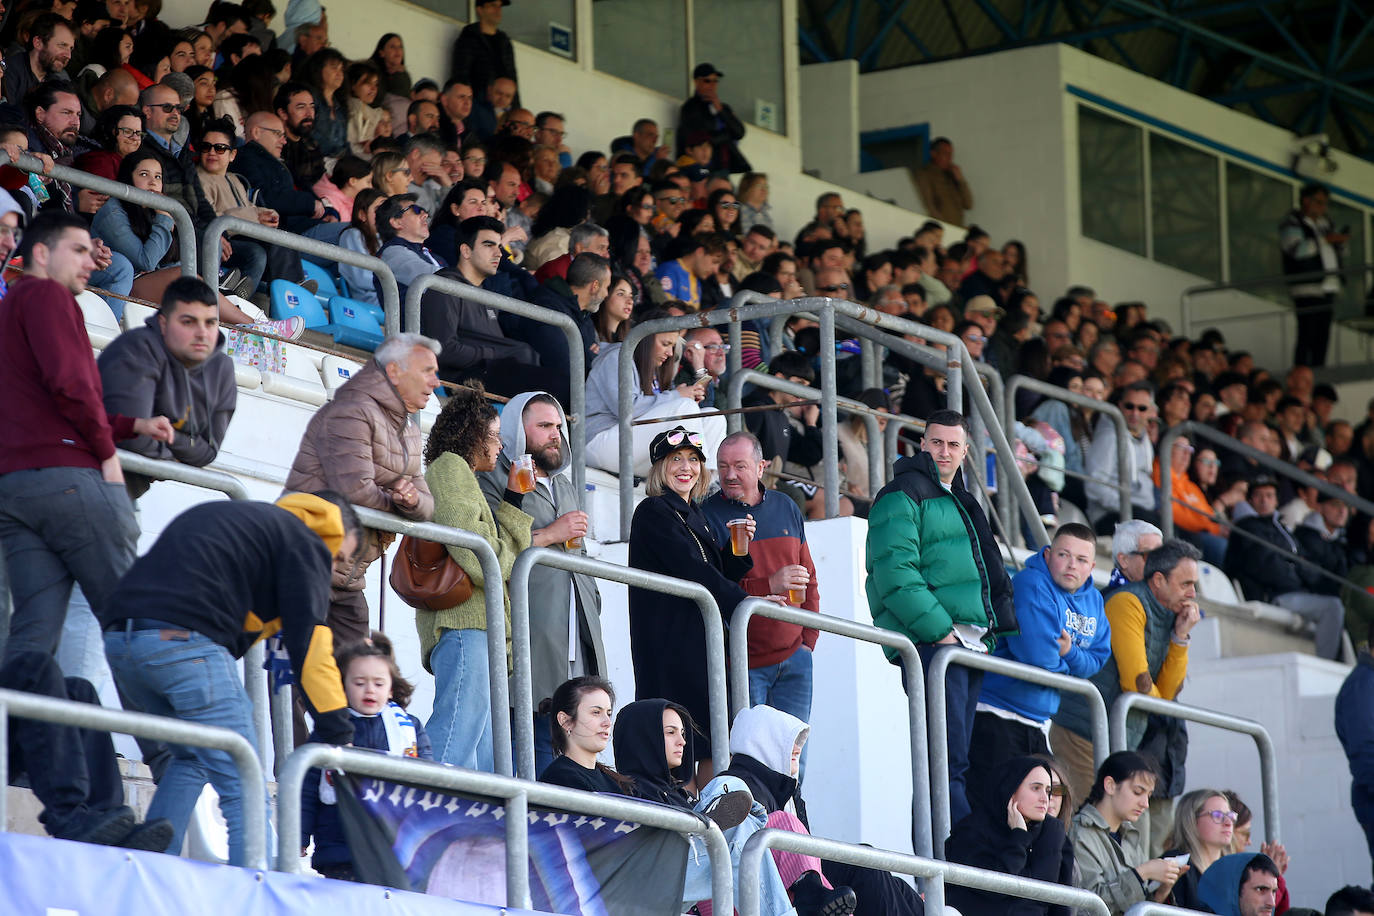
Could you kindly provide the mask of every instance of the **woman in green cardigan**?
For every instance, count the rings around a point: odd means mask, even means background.
[[[521,496],[512,490],[514,468],[503,499],[493,513],[482,493],[475,473],[494,470],[501,447],[499,419],[480,382],[469,381],[448,401],[431,430],[425,450],[426,479],[435,502],[434,523],[479,534],[494,548],[504,581],[490,586],[502,590],[506,611],[507,663],[509,675],[510,605],[503,586],[517,555],[531,544],[531,517],[519,508]],[[494,768],[490,690],[483,571],[473,551],[449,545],[449,554],[466,572],[474,588],[469,600],[456,607],[436,612],[416,610],[416,619],[424,667],[435,675],[436,691],[432,715],[426,726],[433,743],[435,761],[491,772]]]

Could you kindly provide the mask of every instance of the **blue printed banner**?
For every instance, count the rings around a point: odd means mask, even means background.
[[[495,801],[440,792],[376,779],[340,779],[340,812],[360,879],[476,903],[506,905],[505,807]],[[530,807],[528,840],[531,900],[536,910],[573,916],[663,916],[679,912],[687,861],[688,842],[678,834],[615,819]]]

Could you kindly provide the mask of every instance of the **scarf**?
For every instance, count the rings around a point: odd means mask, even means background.
[[[35,123],[34,127],[47,152],[56,164],[71,167],[75,158],[73,150],[64,144],[44,126]],[[72,192],[71,186],[66,182],[54,179],[53,183],[61,197],[63,209],[68,212],[74,212]]]
[[[394,756],[404,756],[418,759],[418,745],[416,729],[410,717],[401,706],[392,701],[379,713],[384,725],[387,742],[386,754]],[[321,770],[319,791],[321,803],[328,805],[337,804],[337,797],[331,770]],[[360,714],[350,708],[349,713],[355,718],[371,718]]]

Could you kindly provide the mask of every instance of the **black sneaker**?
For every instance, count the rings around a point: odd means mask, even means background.
[[[256,290],[256,285],[251,278],[244,277],[232,290],[225,290],[243,299],[249,299]]]
[[[118,843],[110,844],[125,848],[157,852],[166,852],[175,832],[169,820],[164,818],[135,825]]]
[[[753,799],[749,792],[740,790],[725,793],[713,801],[703,813],[706,817],[715,822],[722,831],[735,827],[743,822],[751,810]]]
[[[224,292],[233,292],[244,277],[238,269],[230,269],[227,273],[223,274],[219,282],[219,289]]]
[[[809,870],[789,888],[798,916],[850,916],[857,906],[857,897],[853,890],[846,886],[829,889],[825,888],[818,873]]]
[[[101,845],[118,845],[120,841],[130,833],[137,821],[132,810],[125,805],[105,811],[89,812],[59,833],[55,834],[56,838]]]

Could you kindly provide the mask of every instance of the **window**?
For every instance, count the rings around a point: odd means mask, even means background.
[[[785,133],[782,4],[772,0],[692,0],[695,55],[689,66],[708,61],[725,74],[719,86],[721,100],[728,105],[742,122],[781,133]],[[597,3],[597,16],[605,3]]]
[[[1084,106],[1079,106],[1079,165],[1082,231],[1085,236],[1140,255],[1146,256],[1144,182],[1141,128]]]
[[[1294,207],[1293,185],[1229,161],[1226,166],[1227,224],[1229,281],[1238,283],[1265,276],[1275,276],[1282,273],[1282,262],[1278,248],[1278,223]],[[1254,294],[1286,301],[1286,292],[1281,289],[1255,289]]]
[[[1150,137],[1150,168],[1153,257],[1156,261],[1217,281],[1221,280],[1220,237],[1220,201],[1217,157],[1153,133]]]
[[[1334,229],[1339,233],[1349,228],[1350,239],[1345,244],[1342,268],[1348,268],[1361,266],[1369,264],[1366,254],[1365,216],[1362,211],[1333,199],[1329,204],[1328,216]],[[1342,281],[1342,292],[1335,305],[1335,318],[1339,320],[1365,317],[1365,302],[1369,292],[1366,273],[1343,276]]]
[[[600,0],[593,5],[594,62],[598,70],[673,97],[686,99],[690,86],[690,67],[687,60],[686,8],[682,0]],[[667,144],[667,129],[676,125],[659,125]],[[711,61],[728,73],[730,68],[716,61]]]
[[[518,42],[572,59],[576,59],[575,30],[575,0],[519,0],[518,13],[512,15],[509,9],[503,17],[501,28],[513,41]]]

